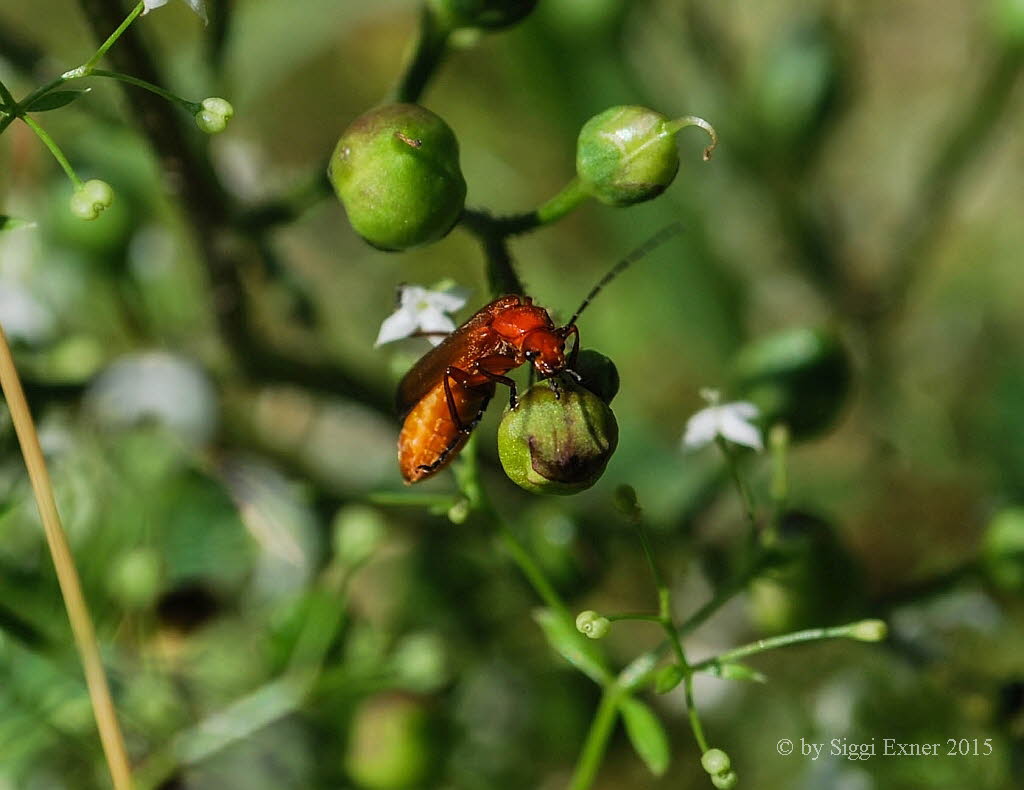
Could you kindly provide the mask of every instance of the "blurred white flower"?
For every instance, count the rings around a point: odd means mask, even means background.
[[[8,336],[13,340],[19,340],[30,343],[44,341],[53,336],[56,326],[56,320],[52,311],[40,302],[27,288],[12,282],[0,281],[0,323]]]
[[[447,333],[455,330],[455,324],[449,314],[466,305],[468,291],[456,286],[437,291],[429,290],[421,286],[403,285],[400,290],[399,306],[382,324],[374,347],[411,336],[419,332],[428,333]],[[435,346],[442,341],[442,337],[428,337]]]
[[[185,441],[197,445],[202,444],[211,437],[216,427],[217,417],[216,393],[205,373],[192,360],[166,352],[156,351],[128,354],[118,359],[97,376],[86,394],[86,404],[103,424],[114,426],[130,426],[142,421],[151,420],[163,425]]]
[[[763,441],[759,428],[750,422],[759,415],[759,411],[755,405],[744,401],[719,404],[719,393],[714,390],[706,390],[701,393],[709,402],[709,406],[693,415],[687,423],[683,439],[684,447],[697,448],[707,445],[720,437],[734,443],[750,447],[758,451],[763,450]]]
[[[208,22],[208,17],[205,5],[205,0],[185,0],[191,9],[203,20],[204,24]],[[144,6],[144,14],[167,4],[168,0],[143,0]]]

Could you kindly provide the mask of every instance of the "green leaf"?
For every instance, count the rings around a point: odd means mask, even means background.
[[[668,692],[678,686],[685,676],[685,673],[681,666],[673,663],[662,668],[657,674],[655,678],[655,692],[659,694],[663,694]]]
[[[627,696],[619,703],[628,736],[636,752],[655,776],[661,776],[666,772],[670,760],[669,741],[664,728],[654,712],[645,704]]]
[[[23,228],[30,228],[35,226],[35,223],[31,221],[0,214],[0,232],[15,230]]]
[[[533,615],[535,621],[539,624],[552,648],[576,668],[598,683],[603,683],[611,678],[603,655],[595,643],[576,630],[575,625],[567,619],[548,609],[537,609]]]
[[[57,109],[65,106],[75,101],[87,93],[91,91],[91,87],[84,89],[79,89],[55,91],[46,94],[33,101],[25,110],[29,112],[42,112]]]

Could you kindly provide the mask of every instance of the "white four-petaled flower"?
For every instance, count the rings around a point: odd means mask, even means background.
[[[381,324],[375,347],[420,333],[429,333],[428,338],[435,346],[443,340],[442,335],[455,330],[455,324],[449,315],[464,306],[467,300],[468,292],[464,289],[455,286],[442,290],[429,290],[421,286],[403,285],[400,290],[399,307]]]
[[[207,13],[205,5],[205,0],[185,0],[191,9],[206,23],[208,19]],[[143,0],[145,14],[155,9],[163,6],[167,4],[168,0]]]
[[[750,421],[758,417],[760,411],[753,403],[743,401],[720,404],[718,391],[708,390],[701,393],[709,402],[709,406],[693,415],[687,422],[683,440],[684,447],[697,448],[706,445],[720,437],[731,442],[753,448],[758,451],[763,450],[763,442],[760,429]]]

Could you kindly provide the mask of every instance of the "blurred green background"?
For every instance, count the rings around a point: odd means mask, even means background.
[[[672,116],[698,114],[715,123],[723,143],[706,165],[699,130],[680,135],[681,173],[662,198],[625,210],[592,205],[511,245],[530,294],[564,320],[606,268],[665,224],[681,218],[686,231],[619,279],[581,319],[582,342],[618,363],[620,446],[601,482],[577,498],[537,498],[515,489],[495,465],[496,406],[478,431],[489,490],[573,609],[653,610],[654,589],[633,531],[609,504],[616,484],[636,486],[681,616],[698,609],[721,579],[743,531],[742,512],[714,451],[682,452],[679,437],[705,386],[729,386],[733,356],[748,342],[790,327],[830,327],[852,356],[853,390],[830,432],[794,447],[790,466],[794,565],[788,574],[758,581],[686,642],[695,658],[777,631],[871,616],[886,617],[893,635],[885,645],[827,642],[751,659],[770,679],[765,686],[700,677],[696,693],[712,743],[729,751],[745,788],[1007,788],[1024,786],[1024,542],[1024,482],[1024,137],[1024,4],[1018,0],[795,1],[545,0],[525,23],[505,33],[463,38],[422,101],[457,131],[471,205],[508,213],[535,207],[572,177],[575,137],[584,120],[613,104],[644,104]],[[400,490],[390,391],[426,343],[372,348],[397,284],[454,280],[473,289],[470,308],[488,300],[479,245],[460,229],[435,245],[402,254],[379,253],[355,237],[334,197],[312,201],[293,221],[269,224],[247,209],[274,204],[315,178],[343,127],[386,95],[399,75],[418,20],[412,1],[240,0],[216,4],[210,29],[174,1],[135,25],[167,84],[190,99],[222,94],[237,110],[228,132],[209,140],[178,114],[190,151],[207,146],[222,205],[196,205],[187,167],[165,176],[120,87],[95,81],[89,97],[41,118],[84,177],[104,177],[117,191],[116,205],[93,224],[70,217],[68,181],[27,127],[14,123],[0,139],[0,213],[33,219],[37,227],[0,234],[0,319],[15,347],[108,664],[130,751],[151,786],[171,789],[564,787],[597,702],[599,690],[550,651],[529,613],[539,603],[481,522],[456,523],[420,508],[367,506],[371,493]],[[0,430],[0,789],[104,788],[108,782],[69,628],[6,409]],[[5,0],[0,11],[0,76],[19,95],[90,56],[96,42],[79,7],[69,0]],[[618,731],[597,788],[707,788],[679,690],[651,700],[671,732],[672,767],[654,780]],[[942,742],[942,757],[856,760],[778,756],[777,740]],[[217,324],[227,299],[209,250],[231,248],[249,311],[243,333]],[[605,643],[621,664],[659,641],[655,627],[617,623]],[[946,738],[992,739],[991,755],[945,757]],[[767,500],[767,464],[752,457],[748,466],[759,501]],[[345,582],[343,567],[374,536],[371,559]],[[455,489],[448,471],[416,490],[442,495]],[[195,222],[203,212],[222,225],[205,241]]]

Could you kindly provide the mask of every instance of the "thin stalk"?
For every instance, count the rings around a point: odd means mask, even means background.
[[[716,442],[725,458],[735,487],[741,499],[746,517],[753,537],[757,535],[758,528],[753,499],[752,495],[741,474],[735,454],[726,440],[720,436],[716,438]]]
[[[50,479],[35,427],[4,331],[0,326],[0,382],[23,455],[75,641],[82,662],[86,683],[104,752],[115,790],[130,790],[132,783],[130,763],[103,666],[94,628],[67,538],[57,509]]]
[[[0,79],[0,99],[5,110],[15,111],[17,104],[9,90],[4,83]]]
[[[45,130],[33,119],[27,115],[23,115],[22,119],[35,133],[46,146],[65,172],[68,177],[76,189],[80,189],[83,185],[83,183],[60,148]]]
[[[201,103],[190,101],[154,84],[127,74],[113,71],[95,69],[81,76],[102,77],[117,80],[146,90],[182,107],[188,112],[194,115],[202,109]]]
[[[605,687],[601,699],[574,770],[567,790],[585,790],[591,786],[600,767],[618,716],[619,704],[624,692],[618,685],[613,683]]]
[[[795,644],[840,638],[862,639],[853,633],[855,627],[861,625],[862,621],[839,626],[808,629],[759,640],[733,649],[695,664],[692,668],[693,672],[705,670],[713,666],[730,662],[766,651]]]
[[[447,50],[447,44],[451,31],[437,20],[429,8],[424,5],[420,19],[419,34],[413,54],[395,91],[395,99],[400,102],[414,103],[419,101],[427,84],[443,60]]]
[[[87,62],[74,71],[81,71],[87,74],[92,71],[95,66],[138,16],[144,12],[144,2],[139,2],[132,10],[120,25],[110,35],[90,58]]]

